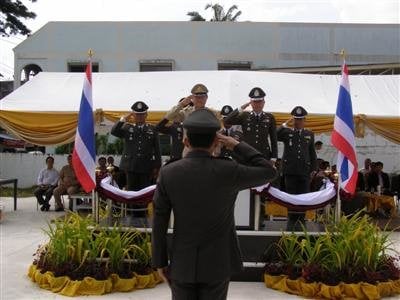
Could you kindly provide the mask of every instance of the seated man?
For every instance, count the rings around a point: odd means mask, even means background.
[[[390,182],[389,177],[387,173],[383,172],[383,163],[379,161],[375,163],[373,168],[367,179],[369,189],[373,192],[377,192],[379,189],[381,194],[391,195],[390,190]]]
[[[72,164],[72,155],[68,155],[68,164],[62,167],[60,171],[60,178],[58,187],[54,189],[53,193],[56,203],[56,207],[55,211],[64,211],[64,207],[61,200],[61,195],[66,194],[71,195],[76,193],[80,191],[80,185],[76,177]],[[72,201],[70,201],[69,206],[70,210],[72,207]]]
[[[38,177],[37,182],[38,187],[34,192],[38,202],[41,206],[41,211],[48,211],[50,207],[49,202],[53,194],[53,190],[57,187],[57,183],[59,179],[59,174],[57,170],[53,168],[54,162],[54,158],[49,155],[46,159],[46,163],[47,167],[41,170]],[[42,197],[45,196],[45,198]]]

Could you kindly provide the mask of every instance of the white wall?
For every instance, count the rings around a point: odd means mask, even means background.
[[[32,186],[36,184],[37,177],[41,169],[46,167],[45,162],[47,155],[26,154],[4,153],[0,153],[0,178],[5,179],[14,178],[18,178],[18,187],[24,188]],[[53,155],[55,161],[54,165],[55,169],[60,170],[63,166],[67,164],[67,155]],[[116,166],[119,165],[120,156],[114,156]]]
[[[400,145],[395,144],[387,140],[381,136],[376,135],[368,129],[366,129],[366,133],[364,138],[356,138],[356,146],[359,169],[363,167],[365,158],[370,158],[373,162],[380,161],[384,163],[384,171],[388,173],[400,173]],[[330,134],[315,135],[315,141],[319,140],[323,142],[323,146],[322,150],[318,155],[318,157],[329,161],[331,165],[336,164],[337,154],[336,150],[332,146],[330,142]]]
[[[172,59],[175,63],[175,70],[217,70],[218,61],[251,61],[253,69],[261,68],[326,66],[341,65],[339,51],[344,48],[348,54],[347,60],[351,64],[393,63],[399,61],[399,24],[347,24],[244,22],[50,22],[14,48],[14,70],[15,88],[19,86],[21,70],[28,64],[37,64],[46,72],[66,72],[68,62],[86,62],[89,47],[95,51],[93,61],[99,63],[100,72],[139,72],[139,60]]]

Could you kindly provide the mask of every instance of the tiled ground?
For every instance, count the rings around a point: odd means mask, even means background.
[[[36,205],[35,198],[22,198],[18,199],[18,211],[12,211],[12,199],[2,197],[0,201],[5,207],[5,214],[3,222],[0,225],[0,300],[29,299],[71,299],[41,289],[31,282],[26,275],[28,267],[32,261],[32,255],[39,244],[44,243],[46,239],[42,231],[46,226],[46,222],[62,214],[53,211],[45,213],[36,210]],[[268,289],[261,283],[235,282],[231,282],[229,292],[228,299],[250,299],[254,300],[261,299],[301,299],[298,297]],[[170,293],[168,288],[164,283],[153,289],[141,290],[129,293],[116,293],[98,297],[92,296],[88,299],[159,299],[170,299]],[[395,233],[392,237],[395,242],[394,247],[400,250],[400,233]],[[76,297],[86,299],[89,297]],[[394,297],[390,299],[400,299]]]

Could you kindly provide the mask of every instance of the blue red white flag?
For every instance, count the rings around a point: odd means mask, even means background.
[[[75,142],[72,157],[72,164],[77,178],[85,192],[90,192],[96,187],[95,174],[95,170],[96,166],[95,161],[95,139],[93,110],[92,97],[92,65],[90,59],[85,72],[85,73],[78,120],[78,124],[75,138]]]
[[[356,155],[355,142],[354,126],[352,106],[348,74],[348,69],[346,64],[344,61],[342,68],[342,74],[339,91],[338,101],[334,123],[334,127],[331,138],[331,141],[334,147],[338,150],[337,167],[340,178],[340,186],[346,193],[354,194],[356,189],[358,173],[357,159]]]

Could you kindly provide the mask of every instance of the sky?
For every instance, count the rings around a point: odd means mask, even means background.
[[[50,21],[186,21],[190,18],[186,15],[188,11],[198,11],[208,19],[212,16],[210,11],[203,11],[207,3],[218,3],[228,8],[235,3],[242,12],[239,21],[269,22],[302,22],[325,23],[393,23],[400,24],[400,0],[233,0],[219,0],[215,1],[205,0],[39,0],[33,3],[26,0],[21,1],[38,16],[33,20],[28,20],[24,23],[34,32]],[[21,36],[0,37],[0,72],[3,76],[0,80],[12,80],[14,60],[12,49],[27,37]]]

